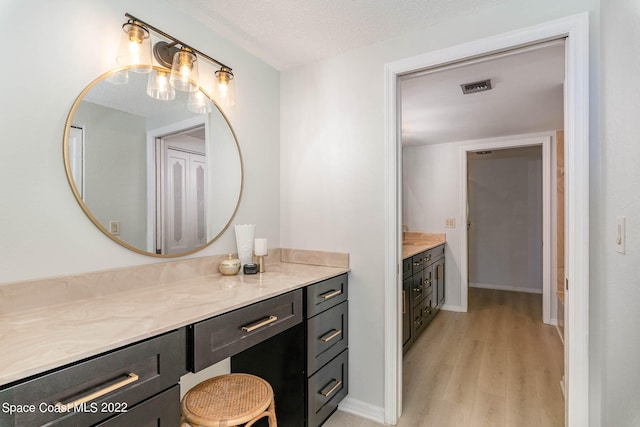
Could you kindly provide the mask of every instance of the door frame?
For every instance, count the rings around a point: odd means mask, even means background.
[[[489,140],[485,142],[467,145],[460,147],[461,159],[461,204],[460,215],[462,219],[460,223],[464,228],[461,234],[461,259],[460,263],[461,275],[461,311],[468,312],[468,292],[469,288],[468,279],[468,228],[464,226],[468,223],[468,212],[466,208],[468,193],[467,153],[488,150],[495,150],[533,146],[540,146],[542,150],[542,242],[542,278],[543,322],[551,325],[551,300],[556,294],[552,292],[551,255],[552,240],[551,225],[552,208],[551,203],[551,136],[541,136],[537,137],[512,137],[501,140]]]
[[[401,131],[398,103],[398,78],[402,75],[421,70],[445,65],[549,40],[566,37],[565,51],[566,65],[565,108],[565,148],[566,218],[570,219],[566,224],[566,277],[571,279],[571,291],[565,290],[566,309],[565,314],[566,335],[565,340],[565,424],[569,426],[588,425],[589,413],[589,13],[585,12],[515,31],[392,62],[385,65],[385,191],[386,209],[385,213],[384,366],[384,421],[388,424],[396,424],[401,413],[402,400],[401,289],[401,227],[402,209],[401,205],[402,181]]]

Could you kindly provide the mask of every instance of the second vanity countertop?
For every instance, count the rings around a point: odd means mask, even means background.
[[[4,350],[0,356],[0,386],[148,338],[276,296],[348,272],[348,268],[311,265],[286,262],[268,263],[266,273],[250,275],[225,276],[214,274],[126,290],[28,310],[0,314],[0,339]]]
[[[446,235],[443,233],[439,234],[433,233],[409,232],[403,232],[402,256],[403,260],[422,252],[443,244],[446,243]]]

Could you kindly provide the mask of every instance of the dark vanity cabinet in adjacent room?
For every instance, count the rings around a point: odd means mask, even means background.
[[[444,246],[442,246],[442,251],[433,255],[435,256],[434,261],[432,267],[433,282],[434,302],[436,309],[440,309],[444,305],[445,299],[445,263]]]
[[[403,352],[406,352],[431,321],[437,312],[444,303],[445,297],[444,266],[445,264],[444,245],[440,245],[419,253],[403,260],[402,318],[402,332]]]
[[[413,284],[413,277],[410,273],[408,277],[403,277],[402,306],[402,334],[403,350],[407,350],[411,343],[412,333],[412,321],[411,298],[411,291]],[[409,258],[409,262],[411,262],[411,258]]]

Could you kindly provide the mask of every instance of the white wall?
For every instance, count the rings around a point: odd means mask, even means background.
[[[99,222],[109,230],[109,221],[120,221],[119,239],[137,248],[146,248],[147,216],[147,206],[146,201],[147,183],[146,168],[140,166],[146,164],[146,118],[83,101],[75,113],[73,124],[84,128],[84,157],[85,163],[84,186],[84,202]]]
[[[602,34],[603,70],[601,91],[602,103],[602,135],[599,160],[597,167],[601,168],[601,181],[593,180],[592,186],[596,196],[592,207],[598,219],[594,233],[600,236],[600,241],[592,245],[592,257],[595,264],[592,275],[592,319],[593,331],[599,338],[592,346],[594,352],[602,357],[602,426],[637,426],[640,421],[640,335],[637,330],[640,323],[640,204],[640,169],[638,165],[640,153],[640,3],[636,0],[602,1]],[[619,216],[626,216],[626,254],[620,254],[615,251],[616,225],[615,219]]]
[[[282,73],[281,84],[281,236],[283,246],[326,249],[347,251],[351,254],[350,299],[350,399],[364,403],[373,417],[383,405],[384,369],[383,357],[384,279],[385,170],[384,65],[400,59],[527,26],[599,7],[599,0],[570,0],[559,2],[552,0],[514,0],[480,13],[464,15],[413,34],[388,40],[329,59]],[[460,261],[447,252],[449,272]],[[451,292],[447,297],[461,299],[454,283]],[[598,21],[594,17],[594,35],[598,35]]]
[[[468,154],[468,182],[469,216],[471,223],[469,231],[469,286],[537,293],[542,293],[542,150],[539,146],[533,149],[524,148],[501,150],[486,155]]]
[[[56,0],[36,0],[28,2],[0,1],[0,34],[4,40],[13,40],[4,46],[5,57],[12,58],[11,65],[5,67],[0,80],[0,120],[3,166],[0,170],[0,283],[166,261],[131,252],[108,239],[91,223],[78,206],[69,188],[62,161],[62,142],[65,120],[75,99],[88,83],[115,65],[115,59],[126,11],[232,66],[237,79],[237,108],[227,112],[239,140],[245,166],[245,184],[241,204],[234,223],[255,223],[257,236],[268,237],[271,246],[279,246],[280,235],[279,172],[279,72],[222,38],[191,18],[185,17],[166,0],[142,0],[134,2],[122,0]],[[191,257],[235,252],[235,240],[232,227],[216,243]]]
[[[461,281],[462,238],[464,229],[463,209],[461,195],[461,147],[477,144],[486,144],[488,140],[465,141],[419,146],[408,146],[403,148],[402,158],[403,164],[402,176],[403,184],[403,217],[402,221],[410,230],[434,233],[445,233],[447,242],[446,248],[447,266],[445,279],[447,286],[446,306],[456,310],[462,310]],[[501,142],[532,137],[550,137],[553,145],[555,140],[555,132],[542,133],[495,138]],[[455,218],[456,228],[444,228],[444,218]],[[555,216],[552,214],[552,230],[555,225]],[[555,305],[552,304],[552,312],[555,313]],[[552,253],[552,259],[555,255],[555,249]],[[553,239],[552,248],[556,245]],[[555,181],[551,188],[555,188]]]

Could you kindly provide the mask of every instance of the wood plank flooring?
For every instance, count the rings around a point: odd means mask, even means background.
[[[564,425],[564,400],[560,386],[563,370],[563,347],[555,327],[542,324],[541,295],[471,288],[469,296],[470,306],[468,314],[441,311],[404,357],[403,366],[403,413],[397,425],[401,427],[457,426],[488,427],[552,427]],[[338,411],[326,422],[325,427],[374,427],[380,424]]]

